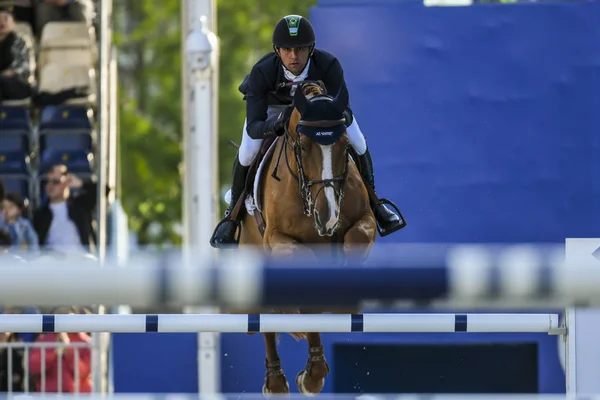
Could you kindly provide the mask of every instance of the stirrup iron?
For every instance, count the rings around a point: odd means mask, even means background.
[[[392,201],[385,198],[379,198],[376,206],[382,205],[387,205],[395,210],[399,218],[399,225],[393,229],[387,230],[380,228],[379,224],[376,224],[378,232],[381,237],[384,237],[404,228],[407,224],[405,219],[403,215],[399,209]]]

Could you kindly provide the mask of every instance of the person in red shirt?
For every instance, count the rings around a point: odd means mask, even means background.
[[[48,347],[44,349],[38,348],[33,348],[30,352],[30,372],[36,381],[37,392],[59,392],[59,358],[62,358],[62,386],[61,391],[65,393],[92,393],[91,359],[91,349],[88,347],[78,347],[79,356],[77,366],[75,356],[76,348],[68,346],[71,343],[91,343],[91,338],[87,333],[81,332],[76,333],[44,333],[39,335],[36,342],[41,343],[51,343],[53,342],[67,344],[66,346]],[[42,351],[46,351],[45,368],[46,369],[42,370]],[[76,369],[78,369],[79,387],[76,387]],[[45,374],[45,389],[42,385],[42,374]]]

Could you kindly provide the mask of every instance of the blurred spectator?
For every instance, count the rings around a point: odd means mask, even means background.
[[[10,262],[11,263],[27,263],[27,261],[21,257],[17,255],[10,252],[12,245],[12,240],[9,232],[5,229],[0,229],[0,265],[5,265]]]
[[[78,22],[86,22],[91,28],[92,24],[93,3],[89,0],[38,0],[35,9],[35,34],[41,37],[44,26],[49,22],[61,21]]]
[[[4,254],[9,252],[11,247],[12,247],[12,240],[9,232],[5,229],[0,229],[0,255]]]
[[[42,350],[38,348],[33,348],[30,353],[30,373],[37,382],[37,391],[42,391],[55,393],[59,391],[59,380],[62,376],[62,392],[69,393],[90,393],[92,389],[91,368],[91,352],[89,347],[82,347],[78,348],[59,346],[55,348],[46,348],[45,369],[42,371]],[[37,338],[36,343],[50,343],[54,342],[60,344],[81,343],[91,344],[91,337],[83,331],[76,333],[42,333]],[[53,314],[73,314],[72,310],[64,308],[55,309]],[[45,373],[45,388],[41,388],[41,375]],[[78,371],[79,384],[77,389],[75,371]],[[62,357],[62,363],[57,361]],[[78,358],[74,355],[78,352]]]
[[[0,101],[5,100],[17,100],[24,99],[30,96],[32,87],[35,64],[34,53],[29,39],[19,34],[14,30],[15,24],[11,7],[2,6],[0,9]]]
[[[33,21],[34,23],[33,16],[33,2],[36,0],[10,0],[14,8],[13,13],[15,21],[20,22],[24,22],[29,24],[33,31]]]
[[[48,198],[48,203],[42,206],[35,211],[33,219],[33,225],[39,237],[39,244],[44,247],[62,252],[95,252],[96,237],[93,222],[93,214],[95,210],[97,199],[97,184],[90,180],[85,182],[70,174],[65,165],[55,165],[49,169],[45,188]],[[80,188],[80,193],[76,196],[71,196],[71,189]]]
[[[24,392],[24,354],[25,352],[24,347],[0,347],[0,388],[0,392]],[[17,343],[21,341],[17,335],[13,333],[0,333],[0,346],[1,346],[5,343]],[[9,361],[9,352],[12,352],[10,363]],[[9,383],[12,379],[12,384]]]
[[[24,205],[18,194],[14,193],[8,193],[2,202],[2,214],[4,218],[4,224],[3,228],[7,229],[11,236],[13,250],[22,251],[36,252],[39,248],[38,236],[30,221],[22,216]]]

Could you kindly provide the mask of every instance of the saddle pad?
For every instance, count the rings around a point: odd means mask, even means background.
[[[256,208],[259,212],[262,212],[262,208],[260,202],[261,195],[260,190],[260,185],[262,177],[262,171],[265,165],[271,158],[276,145],[280,137],[277,137],[270,146],[260,163],[255,176],[254,183],[253,192],[254,204]]]

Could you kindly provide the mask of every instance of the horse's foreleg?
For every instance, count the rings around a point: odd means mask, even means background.
[[[281,361],[277,352],[276,343],[277,333],[263,333],[266,351],[266,366],[267,370],[265,376],[265,380],[262,391],[264,396],[268,396],[274,394],[278,395],[285,394],[289,394],[289,386],[284,372],[281,367]]]
[[[360,261],[365,261],[375,241],[377,234],[377,227],[373,214],[369,213],[362,217],[348,230],[344,236],[344,242],[343,247],[347,258],[354,258]]]
[[[263,240],[263,244],[266,250],[270,251],[270,253],[278,258],[296,256],[299,254],[310,257],[315,255],[310,249],[293,238],[281,232],[274,230],[272,230],[265,233]]]
[[[325,378],[329,372],[329,367],[325,358],[324,350],[319,333],[308,333],[309,356],[306,365],[306,369],[299,372],[296,378],[296,383],[300,393],[308,396],[312,396],[320,393],[323,388],[325,382]]]
[[[282,258],[297,256],[299,253],[310,257],[314,257],[314,253],[309,248],[298,242],[294,238],[275,230],[270,230],[264,233],[263,244],[266,250],[271,253],[274,257],[281,259]],[[288,313],[295,314],[300,313],[300,309],[274,309],[273,313]],[[295,333],[289,333],[297,340],[307,338],[306,333],[297,332]]]

